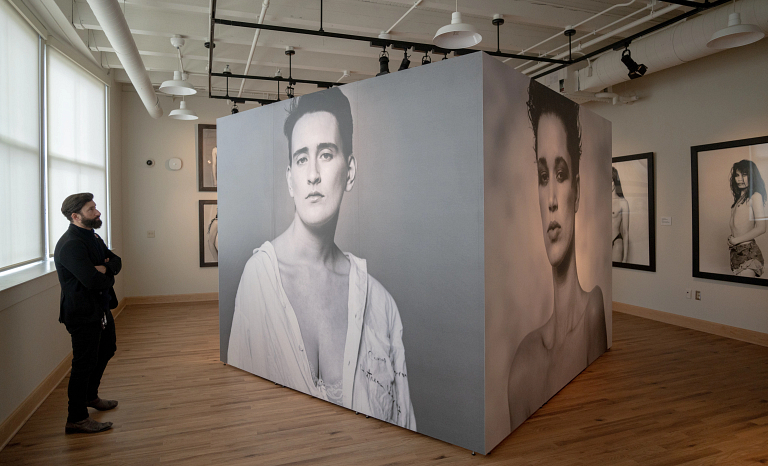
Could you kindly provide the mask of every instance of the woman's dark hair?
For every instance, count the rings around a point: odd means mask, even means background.
[[[762,195],[764,205],[768,200],[766,194],[766,189],[764,181],[755,163],[745,159],[734,164],[730,172],[730,185],[734,200],[732,207],[736,206],[737,203],[742,200],[749,200],[756,191]],[[738,187],[735,178],[737,171],[743,175],[748,176],[748,184],[746,196],[742,197],[742,192]]]
[[[288,116],[284,124],[284,133],[288,142],[289,156],[289,167],[292,163],[292,134],[297,121],[306,114],[318,112],[329,112],[336,118],[341,139],[343,153],[346,159],[353,153],[353,122],[350,103],[348,99],[337,86],[327,90],[316,92],[292,99]]]
[[[61,208],[62,214],[72,223],[72,213],[80,213],[85,204],[93,200],[93,194],[89,193],[78,193],[68,196],[63,202]]]
[[[581,129],[579,121],[579,105],[532,79],[528,88],[529,99],[527,103],[529,119],[532,125],[534,137],[534,150],[538,161],[538,128],[541,117],[548,114],[554,115],[560,119],[565,129],[567,150],[570,156],[571,168],[574,177],[579,174],[579,163],[582,150],[581,145]]]
[[[619,197],[624,198],[623,192],[619,175],[617,169],[614,167],[612,167],[612,179],[614,184],[615,190],[616,193]]]

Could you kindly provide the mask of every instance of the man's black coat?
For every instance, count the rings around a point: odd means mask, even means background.
[[[118,303],[113,287],[115,275],[121,270],[121,259],[109,250],[101,238],[93,231],[70,224],[69,228],[59,240],[54,251],[54,260],[62,290],[61,296],[59,321],[65,324],[68,328],[89,323],[100,322],[105,311],[116,308]],[[107,271],[104,275],[96,269],[97,265],[104,265]]]

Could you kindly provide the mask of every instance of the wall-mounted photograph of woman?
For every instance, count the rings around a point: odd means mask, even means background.
[[[768,249],[768,198],[766,191],[765,177],[768,172],[768,136],[691,147],[692,148],[693,266],[693,277],[704,278],[764,286],[768,286],[768,275],[765,268],[765,256]]]
[[[552,276],[553,311],[546,322],[526,335],[517,349],[511,366],[508,391],[511,422],[513,428],[521,423],[607,349],[607,337],[603,293],[599,285],[585,290],[579,279],[576,257],[576,220],[580,207],[581,185],[591,181],[581,179],[580,166],[582,154],[581,128],[579,120],[579,105],[561,96],[532,79],[528,89],[528,115],[534,136],[535,165],[531,167],[531,175],[537,178],[541,233]]]

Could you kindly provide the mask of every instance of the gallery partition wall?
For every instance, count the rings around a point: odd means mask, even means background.
[[[53,252],[54,245],[68,225],[60,210],[61,203],[68,194],[85,191],[93,192],[105,225],[101,233],[105,239],[109,239],[109,213],[107,193],[107,86],[56,49],[48,45],[8,2],[0,2],[0,115],[0,213],[6,220],[0,228],[0,272],[43,259]]]
[[[306,95],[222,118],[217,121],[221,359],[227,363],[283,385],[348,408],[483,454],[490,450],[611,345],[611,280],[610,221],[611,139],[609,122],[484,54],[478,53]]]

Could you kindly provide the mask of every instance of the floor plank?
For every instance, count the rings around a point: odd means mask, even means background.
[[[768,463],[768,348],[614,312],[614,346],[488,455],[473,456],[466,450],[365,417],[255,377],[218,361],[218,312],[215,303],[139,304],[127,307],[117,321],[118,351],[104,375],[101,394],[119,399],[119,407],[111,412],[92,414],[95,419],[115,422],[113,431],[92,435],[64,435],[67,378],[61,383],[0,454],[0,464],[39,465],[251,464],[286,465],[526,464],[531,465],[660,465],[701,464],[756,465]]]

